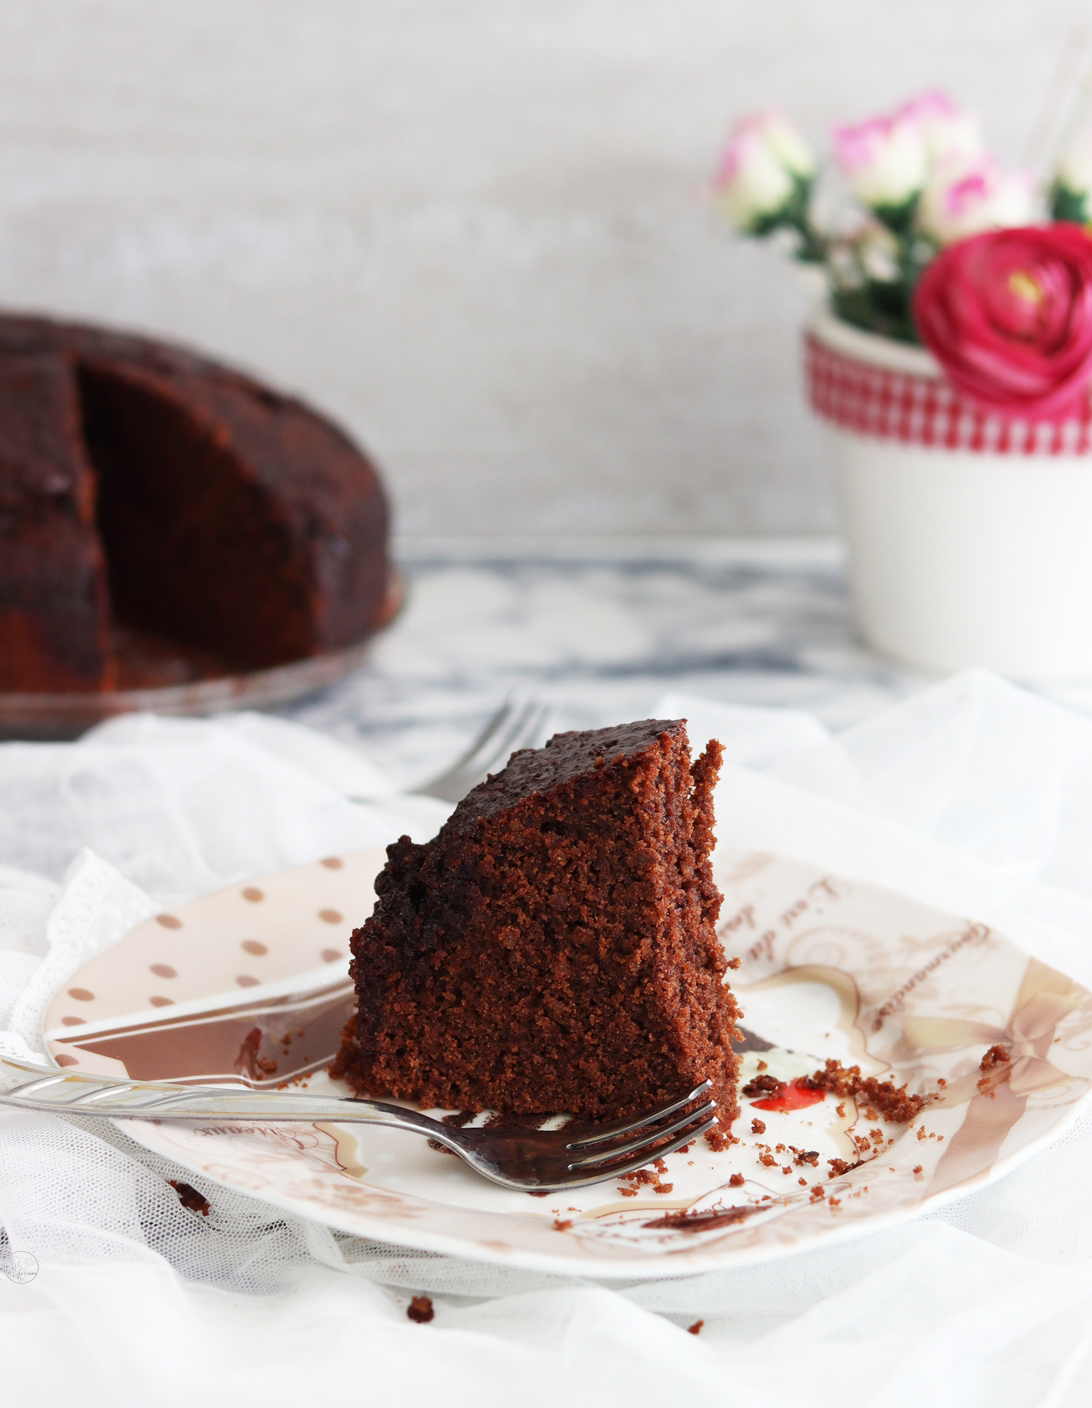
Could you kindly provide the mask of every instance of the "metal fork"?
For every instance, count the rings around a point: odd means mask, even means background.
[[[541,1130],[514,1128],[455,1128],[406,1107],[381,1102],[272,1093],[226,1092],[221,1088],[130,1081],[57,1072],[3,1058],[0,1062],[0,1104],[32,1111],[112,1118],[139,1118],[157,1121],[304,1122],[327,1120],[341,1124],[375,1124],[422,1134],[451,1150],[482,1176],[510,1190],[549,1191],[583,1186],[631,1172],[695,1139],[715,1123],[715,1100],[709,1098],[693,1109],[712,1085],[707,1080],[683,1096],[633,1118],[594,1126]]]
[[[517,749],[542,743],[553,711],[550,706],[532,697],[512,693],[492,716],[467,750],[440,774],[412,790],[415,794],[431,796],[448,802],[458,802],[491,772],[506,763],[511,753]]]

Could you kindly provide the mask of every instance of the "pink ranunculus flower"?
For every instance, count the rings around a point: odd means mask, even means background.
[[[1005,173],[990,154],[979,153],[968,158],[955,156],[938,164],[931,173],[920,200],[916,215],[918,228],[942,246],[989,229],[1031,223],[1034,213],[1033,185],[1024,173]]]
[[[864,203],[873,208],[896,208],[904,206],[922,189],[928,175],[928,155],[921,123],[895,114],[835,128],[833,135],[835,161],[845,176],[854,194]]]
[[[922,343],[937,357],[954,386],[975,402],[1011,418],[1064,419],[1092,382],[1092,242],[1076,224],[1056,224],[989,231],[948,246],[925,268],[915,291],[911,310]]]
[[[816,168],[815,158],[793,125],[779,111],[770,110],[741,119],[734,127],[712,183],[713,196],[734,226],[743,231],[752,230],[758,222],[777,215],[788,203],[800,181],[812,177]]]

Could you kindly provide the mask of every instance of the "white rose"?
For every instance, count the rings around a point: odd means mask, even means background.
[[[920,230],[943,246],[989,229],[1033,223],[1035,218],[1034,198],[1031,182],[1024,173],[1004,173],[990,155],[981,154],[969,159],[953,159],[940,163],[931,175],[917,208],[917,222]]]
[[[761,117],[761,133],[770,150],[790,172],[800,177],[808,177],[814,174],[816,167],[815,157],[795,127],[780,112],[772,111]]]
[[[900,121],[918,125],[922,133],[928,157],[931,163],[959,157],[970,158],[982,150],[981,127],[979,118],[958,108],[946,95],[934,90],[928,90],[907,101],[895,115]]]
[[[713,196],[734,226],[744,231],[752,230],[758,222],[776,215],[786,207],[801,181],[811,176],[815,169],[814,157],[795,129],[781,114],[770,112],[747,118],[737,124],[720,162],[713,183]]]
[[[920,123],[895,117],[874,118],[859,124],[837,128],[834,133],[834,156],[854,193],[863,203],[873,208],[896,208],[904,206],[922,189],[928,174],[928,152]]]

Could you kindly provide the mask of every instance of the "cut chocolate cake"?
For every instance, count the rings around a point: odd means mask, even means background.
[[[713,927],[722,901],[711,877],[712,795],[722,749],[714,741],[691,768],[685,721],[650,720],[612,728],[555,735],[543,749],[516,751],[505,769],[471,791],[432,842],[416,846],[405,836],[388,849],[389,862],[376,880],[377,904],[351,942],[358,1015],[347,1025],[334,1071],[363,1093],[412,1099],[427,1107],[531,1113],[567,1112],[594,1120],[636,1113],[710,1078],[723,1126],[735,1117],[737,1059],[731,1044],[738,1010],[725,980],[726,961]]]
[[[110,683],[105,560],[94,530],[95,503],[91,472],[81,435],[81,409],[73,377],[55,357],[28,354],[0,359],[0,691],[92,689]]]
[[[126,678],[115,640],[138,632],[208,656],[214,673],[271,667],[355,644],[389,619],[393,605],[386,496],[373,465],[339,428],[306,406],[224,366],[163,342],[39,318],[0,316],[0,691],[99,690],[154,681]]]

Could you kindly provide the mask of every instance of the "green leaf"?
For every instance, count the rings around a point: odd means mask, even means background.
[[[1087,195],[1073,191],[1057,179],[1050,188],[1049,199],[1051,218],[1056,221],[1083,224],[1088,223]]]

